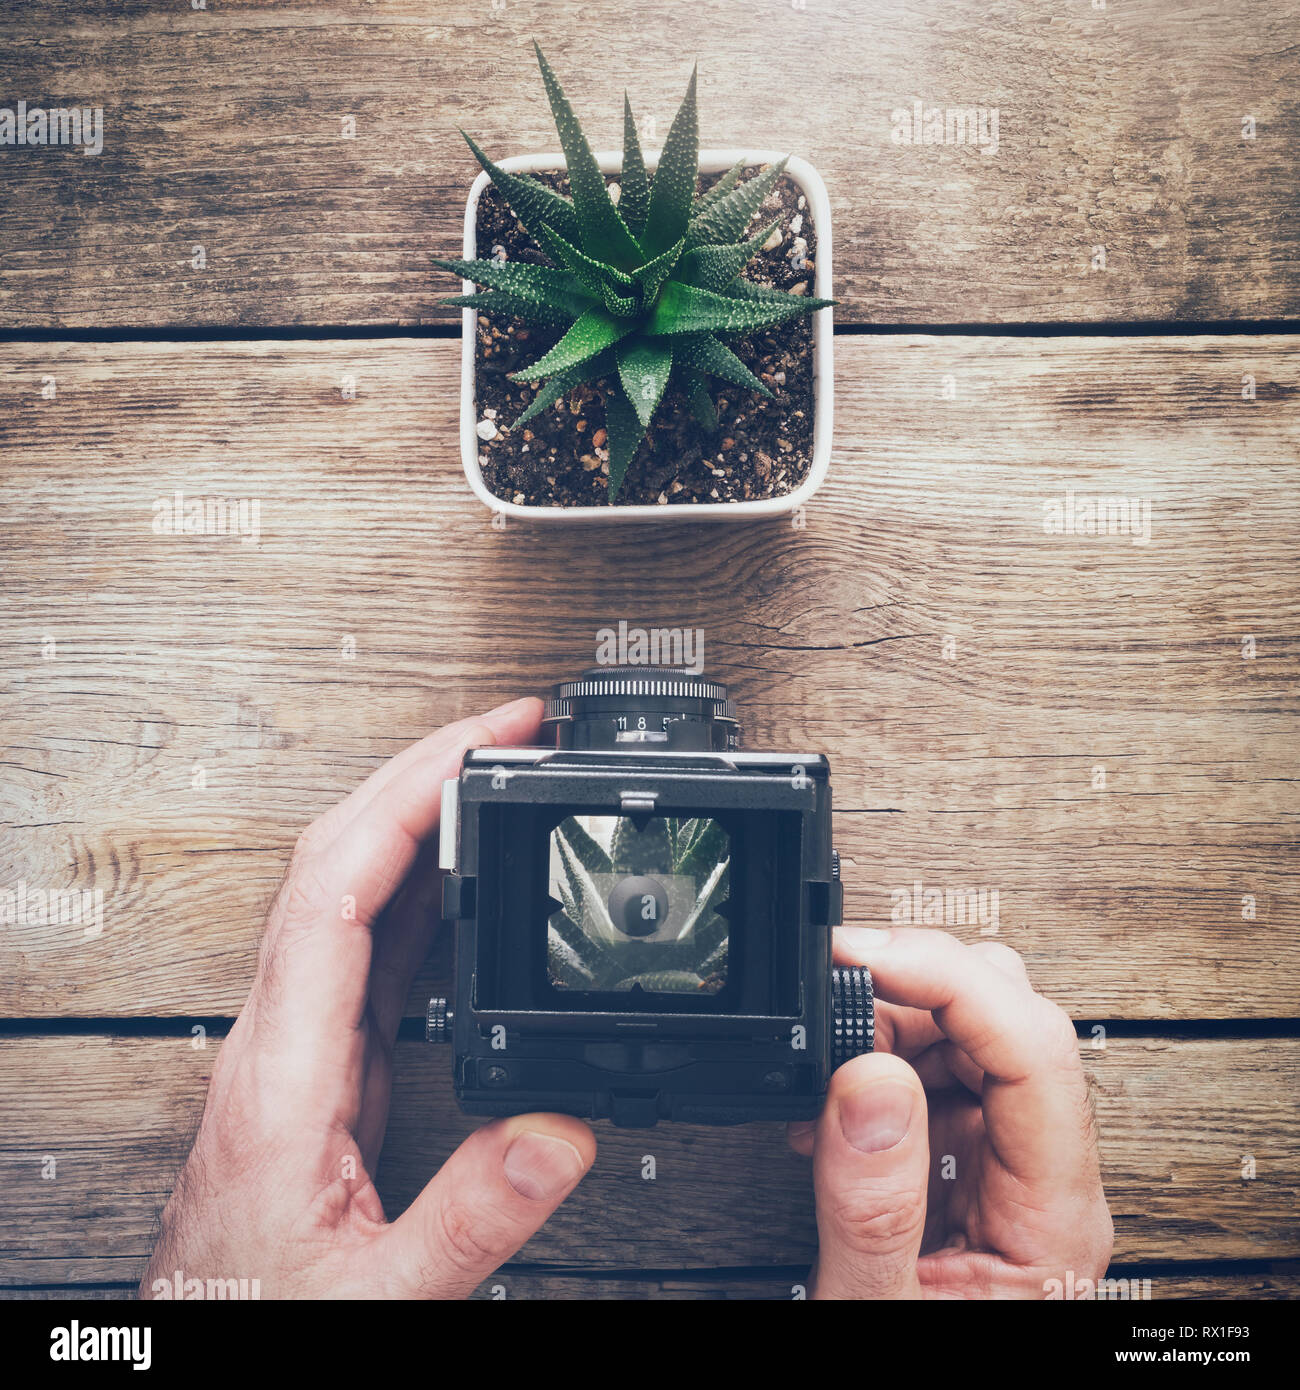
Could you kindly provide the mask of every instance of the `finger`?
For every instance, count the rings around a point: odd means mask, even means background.
[[[1023,959],[1019,953],[1004,943],[985,939],[970,943],[970,949],[1013,978],[1028,982],[1028,973]]]
[[[903,1007],[878,998],[875,1002],[875,1027],[874,1050],[894,1053],[910,1061],[944,1037],[929,1011]],[[863,963],[861,952],[853,946],[854,934],[863,928],[835,928],[833,936],[833,956],[835,964],[843,966]]]
[[[440,1299],[465,1298],[490,1274],[519,1250],[540,1228],[591,1167],[597,1146],[590,1128],[576,1119],[558,1115],[535,1114],[495,1121],[476,1131],[457,1149],[402,1216],[391,1225],[380,1242],[380,1259],[399,1285],[398,1296]]]
[[[535,697],[526,697],[500,706],[481,716],[464,719],[443,727],[404,749],[379,767],[344,799],[307,828],[300,842],[305,848],[318,849],[330,844],[364,806],[368,804],[397,778],[414,765],[440,757],[448,747],[461,741],[472,728],[484,724],[491,730],[497,743],[503,746],[528,745],[537,734],[543,703]]]
[[[909,1059],[920,1077],[927,1093],[958,1089],[981,1097],[985,1073],[959,1048],[946,1038]]]
[[[421,844],[438,826],[442,781],[457,774],[466,750],[492,742],[493,733],[486,725],[473,726],[429,758],[412,763],[361,809],[328,849],[295,857],[268,920],[259,975],[258,1015],[289,1035],[296,1052],[310,1055],[320,1046],[334,1057],[360,1023],[366,1007],[373,942],[370,927],[411,868]]]
[[[437,866],[437,845],[428,841],[422,847],[399,893],[384,911],[375,929],[370,976],[370,1009],[381,1037],[390,1045],[401,1021],[416,973],[429,955],[441,918],[441,894],[442,876]]]
[[[820,1299],[893,1299],[921,1297],[916,1267],[925,1225],[929,1154],[926,1098],[919,1079],[906,1061],[883,1053],[854,1058],[833,1073],[825,1108],[817,1126],[814,1165],[819,1248],[813,1296]]]
[[[930,1010],[943,1032],[985,1073],[982,1091],[987,1132],[1001,1162],[1019,1181],[1059,1186],[1063,1178],[1094,1182],[1098,1164],[1088,1094],[1073,1025],[1063,1011],[1033,991],[1026,979],[1017,978],[945,932],[921,928],[897,928],[866,936],[862,929],[845,934],[845,948],[857,952],[859,963],[869,964],[877,994],[892,1002]]]

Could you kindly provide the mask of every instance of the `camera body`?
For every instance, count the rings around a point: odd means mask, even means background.
[[[723,686],[671,668],[597,668],[555,688],[545,712],[546,747],[472,749],[443,794],[444,918],[455,925],[455,1006],[430,1001],[429,1036],[454,1043],[455,1094],[466,1113],[495,1116],[547,1109],[641,1127],[665,1119],[718,1124],[815,1118],[833,1066],[871,1045],[870,983],[865,971],[831,971],[831,930],[841,920],[842,891],[832,842],[829,764],[820,753],[743,752],[733,709]]]

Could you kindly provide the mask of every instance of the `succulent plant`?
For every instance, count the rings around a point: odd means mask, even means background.
[[[538,46],[534,45],[564,153],[572,197],[567,199],[536,178],[503,171],[465,134],[470,148],[519,221],[553,264],[438,259],[434,263],[473,282],[476,292],[442,301],[567,331],[541,359],[512,375],[514,380],[541,383],[533,400],[513,424],[517,428],[582,384],[608,379],[606,399],[610,500],[616,499],[628,467],[674,374],[682,380],[697,419],[707,428],[717,428],[716,412],[704,381],[710,376],[770,396],[770,392],[725,341],[814,311],[834,301],[787,293],[743,279],[741,272],[778,223],[746,236],[750,223],[784,170],[785,159],[771,164],[745,182],[742,159],[698,198],[698,126],[695,72],[669,132],[653,177],[646,169],[629,100],[624,98],[624,141],[620,196],[615,203],[561,85]]]
[[[552,981],[563,988],[590,991],[624,991],[639,986],[648,991],[679,994],[716,993],[725,983],[730,932],[724,906],[728,895],[730,859],[727,836],[718,823],[708,818],[653,818],[640,830],[628,818],[619,818],[606,850],[575,817],[568,817],[553,833],[562,871],[557,885],[561,910],[552,914],[548,926],[548,967]],[[694,890],[666,921],[670,939],[645,940],[629,937],[613,924],[606,897],[613,884],[628,875],[644,875],[689,881]]]

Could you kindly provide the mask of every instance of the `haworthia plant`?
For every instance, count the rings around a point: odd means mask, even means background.
[[[552,834],[561,869],[553,888],[561,908],[550,917],[548,928],[548,970],[552,983],[562,988],[594,992],[631,990],[636,985],[649,992],[716,994],[726,983],[730,927],[724,910],[729,888],[730,855],[727,835],[716,821],[706,818],[654,818],[640,831],[627,819],[619,819],[608,847],[602,847],[575,817],[568,817]],[[605,898],[615,881],[630,874],[685,878],[694,883],[694,896],[667,921],[668,939],[647,940],[627,937],[612,923]]]
[[[770,395],[724,341],[807,314],[834,301],[758,287],[741,276],[772,228],[746,238],[751,222],[784,169],[783,159],[743,183],[743,159],[698,199],[698,119],[694,71],[653,175],[646,168],[630,104],[625,94],[621,197],[615,203],[562,87],[538,46],[534,45],[564,153],[573,197],[565,198],[535,179],[504,172],[466,135],[472,153],[552,265],[438,259],[435,263],[473,282],[476,292],[442,301],[567,332],[540,360],[514,374],[515,380],[540,383],[538,394],[515,425],[532,418],[582,382],[605,382],[610,500],[617,499],[630,463],[671,380],[680,378],[697,419],[711,430],[718,422],[705,382],[709,376]]]

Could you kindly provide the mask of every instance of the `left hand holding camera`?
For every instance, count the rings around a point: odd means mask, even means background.
[[[429,948],[437,906],[419,895],[432,876],[411,873],[438,823],[442,782],[457,773],[466,749],[491,743],[526,744],[537,738],[542,702],[528,698],[442,730],[401,753],[303,833],[268,919],[251,994],[219,1052],[199,1133],[163,1215],[161,1235],[140,1288],[149,1298],[156,1280],[172,1289],[176,1270],[186,1279],[259,1279],[263,1297],[463,1298],[531,1238],[586,1173],[596,1154],[592,1130],[575,1118],[528,1114],[486,1124],[461,1144],[401,1217],[387,1222],[373,1180],[387,1119],[394,1043],[412,981]]]

